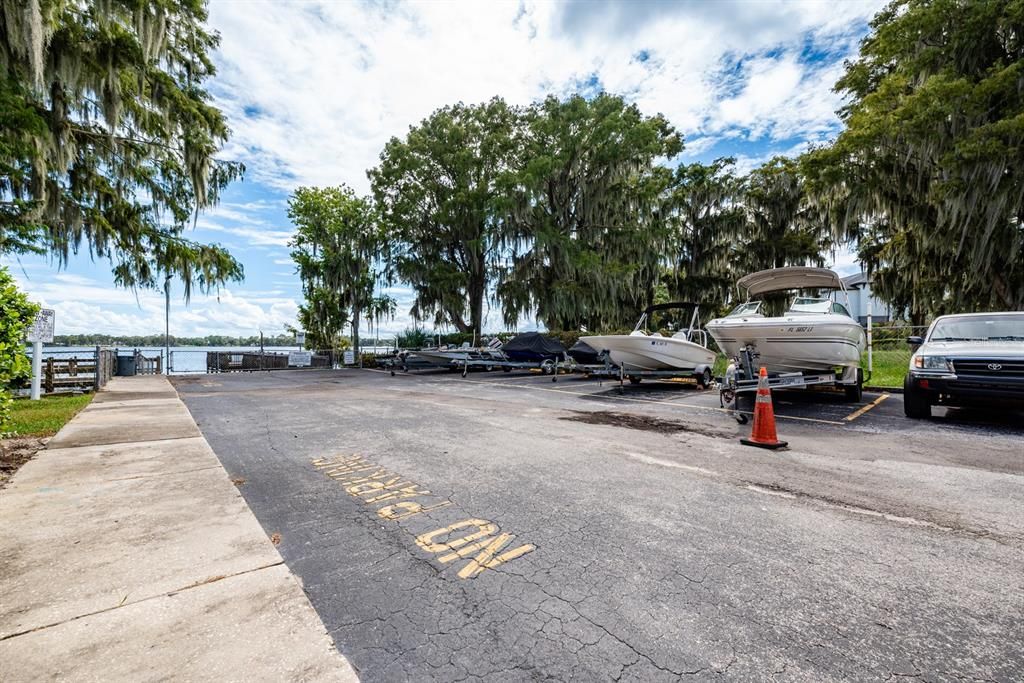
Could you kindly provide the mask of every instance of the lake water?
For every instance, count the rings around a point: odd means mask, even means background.
[[[182,346],[170,348],[172,374],[191,373],[206,373],[207,352],[213,351],[231,353],[258,352],[260,347],[236,346]],[[84,359],[94,357],[95,347],[44,346],[43,358],[50,356],[62,358],[78,357]],[[130,355],[136,349],[147,357],[159,356],[164,359],[164,367],[168,366],[166,360],[164,347],[116,347],[120,355]],[[286,353],[299,350],[299,346],[277,347],[268,347],[263,348],[266,353]],[[388,347],[369,347],[362,347],[362,352],[383,354],[389,351]],[[25,351],[31,357],[31,345]]]

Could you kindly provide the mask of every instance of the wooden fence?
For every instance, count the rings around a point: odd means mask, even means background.
[[[43,359],[42,366],[41,389],[46,394],[80,391],[99,391],[116,372],[116,351],[112,349],[104,349],[97,347],[91,355],[77,355],[70,357],[57,357],[51,356]]]

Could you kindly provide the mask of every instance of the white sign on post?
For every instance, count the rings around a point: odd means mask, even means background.
[[[307,367],[311,366],[312,357],[312,353],[308,351],[290,351],[288,354],[288,365],[291,367]]]
[[[33,343],[32,370],[32,378],[30,388],[30,400],[39,400],[41,395],[42,353],[42,343],[53,343],[54,335],[55,311],[51,309],[40,309],[27,334],[26,340]]]
[[[346,365],[355,365],[355,358],[354,351],[350,350],[345,350],[343,356],[343,363]]]
[[[304,347],[306,334],[304,331],[297,331],[295,334],[295,338],[296,344],[300,347]]]
[[[32,342],[52,343],[54,339],[54,334],[55,312],[53,309],[40,309],[32,325],[27,334],[27,341]]]

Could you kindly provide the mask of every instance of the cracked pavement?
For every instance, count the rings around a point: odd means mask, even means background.
[[[852,422],[843,418],[857,406],[803,396],[776,396],[780,435],[791,448],[775,454],[737,444],[749,430],[718,409],[717,395],[667,383],[619,389],[590,380],[496,373],[391,376],[375,371],[346,370],[178,377],[174,382],[200,428],[268,534],[280,534],[279,552],[299,578],[335,643],[366,681],[423,680],[890,680],[1024,680],[1024,420],[956,411],[926,423],[907,420],[895,395]],[[314,460],[354,454],[420,485],[449,506],[391,521],[312,465]],[[536,549],[466,580],[457,575],[465,560],[445,564],[416,543],[418,535],[468,519],[488,520]]]

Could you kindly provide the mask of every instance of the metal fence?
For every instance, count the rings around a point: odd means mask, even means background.
[[[238,372],[253,372],[292,369],[315,369],[334,368],[343,362],[344,358],[342,353],[329,350],[325,351],[267,351],[245,350],[213,351],[176,349],[170,352],[169,372],[173,374]]]
[[[869,375],[867,385],[893,388],[902,386],[903,380],[907,372],[913,349],[906,339],[912,336],[925,336],[928,326],[919,327],[906,324],[888,322],[880,325],[872,325],[869,336],[869,343],[863,364]]]

